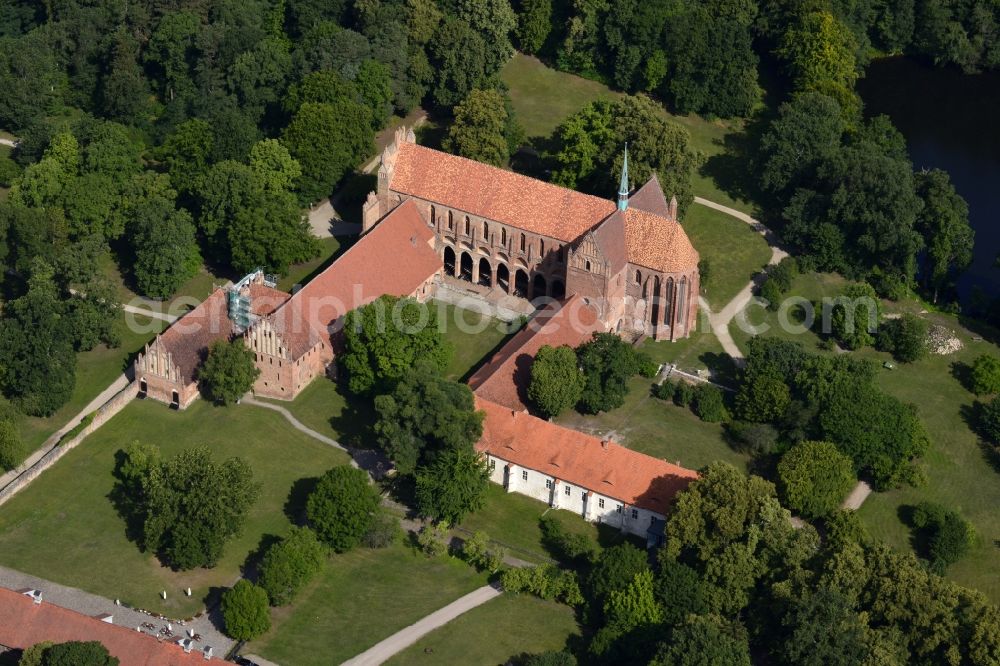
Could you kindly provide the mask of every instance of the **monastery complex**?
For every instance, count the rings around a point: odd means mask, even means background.
[[[676,198],[667,200],[655,175],[634,192],[629,185],[627,154],[616,201],[602,199],[417,145],[412,132],[401,128],[382,155],[376,187],[363,206],[363,236],[328,268],[292,295],[282,292],[260,272],[216,292],[154,340],[135,361],[135,378],[143,395],[183,409],[198,396],[197,371],[212,341],[241,337],[254,354],[261,373],[253,389],[257,396],[290,400],[334,363],[345,314],[386,294],[425,301],[463,281],[483,292],[534,302],[539,307],[530,322],[469,379],[478,407],[485,413],[484,434],[476,448],[484,455],[492,479],[504,487],[655,541],[672,498],[696,476],[694,472],[538,418],[528,412],[525,393],[532,359],[542,345],[580,345],[597,332],[615,332],[629,339],[675,340],[689,336],[696,319],[699,257],[678,220]]]

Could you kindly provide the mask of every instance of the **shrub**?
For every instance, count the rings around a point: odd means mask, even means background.
[[[539,521],[543,537],[543,544],[546,548],[555,558],[563,563],[581,565],[588,563],[596,555],[597,545],[592,539],[583,534],[567,532],[560,521],[553,516],[545,515]]]
[[[56,644],[48,643],[41,643],[26,650],[19,663],[25,666],[32,664],[39,666],[119,666],[119,659],[109,654],[108,650],[99,641],[70,641]]]
[[[679,381],[673,396],[674,403],[679,406],[686,407],[690,404],[694,396],[694,390],[692,386],[684,381]]]
[[[363,538],[364,545],[372,549],[379,549],[388,547],[400,540],[403,534],[403,531],[398,518],[387,511],[383,510],[376,515],[373,525]]]
[[[852,460],[830,442],[803,441],[786,452],[777,466],[780,492],[788,507],[807,517],[814,518],[824,516],[837,509],[856,481]]]
[[[234,586],[223,593],[221,603],[221,607],[226,633],[231,637],[238,640],[251,640],[265,633],[270,627],[270,621],[268,605],[268,593],[263,589],[244,579],[240,579]]]
[[[362,470],[343,465],[331,469],[324,474],[307,500],[306,513],[309,522],[322,540],[338,552],[344,552],[356,547],[374,524],[381,499],[375,488],[370,485],[367,474]]]
[[[711,423],[721,422],[728,419],[728,412],[724,403],[723,393],[719,388],[709,384],[702,384],[694,389],[692,408],[695,414],[703,421]]]
[[[768,455],[774,451],[779,435],[778,430],[770,424],[735,421],[726,424],[726,435],[733,449],[754,456]]]
[[[659,370],[659,364],[655,361],[647,354],[640,352],[636,352],[637,374],[645,378],[654,378],[657,374]]]
[[[265,554],[260,569],[258,584],[267,593],[271,605],[279,606],[289,604],[293,599],[321,568],[325,560],[326,548],[317,538],[314,532],[308,528],[294,527],[289,535],[270,547]]]
[[[797,261],[794,257],[788,256],[783,259],[776,265],[771,268],[768,273],[769,280],[774,282],[781,293],[787,292],[791,287],[794,280],[799,274],[799,266]]]
[[[942,575],[948,567],[966,555],[975,538],[974,529],[961,515],[939,504],[928,502],[922,502],[913,508],[911,523],[917,534],[918,548],[928,561],[931,569]]]
[[[481,571],[496,572],[502,566],[505,555],[504,549],[500,547],[492,547],[488,535],[482,531],[478,531],[463,543],[462,550],[462,555],[465,560]]]
[[[846,286],[842,295],[833,301],[829,319],[830,331],[832,335],[845,349],[856,350],[874,343],[874,328],[879,320],[880,304],[875,290],[868,283],[853,283]],[[816,321],[825,327],[827,310],[824,308],[818,311],[823,314]]]
[[[0,469],[5,470],[11,470],[17,467],[23,461],[27,454],[26,448],[24,445],[17,427],[14,421],[10,419],[0,420]]]
[[[417,536],[417,543],[422,552],[429,557],[438,557],[445,554],[448,551],[450,538],[448,532],[448,525],[444,521],[439,523],[426,525],[422,527]]]
[[[976,395],[990,395],[1000,393],[1000,358],[987,354],[983,354],[976,358],[972,365],[970,377],[970,388]]]
[[[876,346],[879,350],[891,353],[897,361],[907,363],[919,360],[927,354],[927,336],[928,326],[926,321],[910,313],[906,313],[899,318],[884,321],[880,326],[876,340]]]
[[[573,606],[579,605],[584,602],[577,577],[573,571],[561,570],[553,565],[549,564],[533,567],[513,568],[505,570],[501,577],[501,582],[505,591],[513,593],[527,592],[546,600],[557,601]]]
[[[1000,443],[1000,397],[997,397],[982,407],[980,419],[980,428],[984,436],[994,443]]]
[[[774,279],[770,277],[766,277],[760,287],[759,292],[759,297],[767,301],[767,310],[776,311],[779,309],[783,293],[782,289]]]
[[[672,401],[677,389],[677,384],[669,380],[665,380],[659,384],[653,386],[652,392],[653,396],[659,399],[667,401]]]

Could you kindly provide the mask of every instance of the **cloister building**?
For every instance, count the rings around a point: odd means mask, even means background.
[[[524,298],[581,296],[596,308],[606,330],[672,340],[688,336],[694,326],[699,288],[698,255],[678,220],[676,198],[667,201],[655,175],[637,191],[630,193],[627,153],[617,202],[588,195],[505,170],[417,145],[413,133],[401,128],[382,154],[376,191],[369,194],[363,213],[365,232],[403,201],[414,201],[423,219],[433,231],[444,274]]]

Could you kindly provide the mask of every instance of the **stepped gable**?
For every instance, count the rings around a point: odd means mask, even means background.
[[[609,200],[581,193],[503,169],[410,143],[402,143],[395,158],[389,189],[488,219],[566,242],[572,242],[614,212],[616,204]]]
[[[514,410],[526,410],[527,390],[531,375],[530,368],[536,354],[543,345],[554,346],[567,345],[575,347],[591,339],[594,332],[603,330],[598,314],[582,297],[575,295],[563,302],[552,302],[537,313],[524,327],[469,379],[469,385],[477,396]]]
[[[625,212],[625,238],[629,262],[633,264],[664,273],[683,273],[697,270],[699,255],[691,243],[684,229],[678,222],[669,220],[659,215],[630,206]]]
[[[477,451],[490,454],[522,467],[538,471],[627,504],[666,515],[676,494],[685,489],[698,476],[696,472],[597,438],[495,403],[477,395],[476,408],[485,412],[482,438],[476,446]]]
[[[186,653],[174,640],[159,642],[156,637],[121,626],[116,625],[43,601],[37,605],[30,596],[0,587],[0,645],[15,649],[24,649],[44,641],[59,643],[71,641],[98,641],[125,666],[192,666],[207,662],[201,645]],[[213,657],[210,661],[219,661]]]
[[[442,261],[433,248],[434,234],[420,215],[416,203],[409,200],[399,205],[333,263],[289,299],[270,319],[287,347],[292,358],[298,358],[323,338],[329,339],[329,330],[343,315],[384,295],[409,296],[441,268]]]

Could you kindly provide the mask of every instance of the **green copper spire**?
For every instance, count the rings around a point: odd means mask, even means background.
[[[628,161],[627,144],[626,142],[620,185],[618,193],[617,206],[618,210],[625,211],[628,206],[629,185],[628,170]]]

